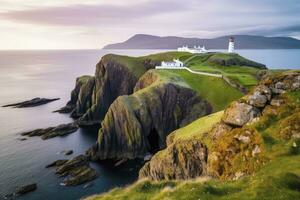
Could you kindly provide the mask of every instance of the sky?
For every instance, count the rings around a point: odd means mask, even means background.
[[[180,0],[66,0],[0,0],[0,49],[98,49],[107,44],[124,41],[136,34],[148,34],[162,36],[176,36],[206,38],[212,38],[225,35],[243,34],[273,36],[288,36],[300,39],[300,0],[294,0]]]

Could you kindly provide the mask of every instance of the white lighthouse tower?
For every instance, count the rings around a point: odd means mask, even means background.
[[[234,53],[234,37],[230,37],[229,42],[228,49],[228,53]]]

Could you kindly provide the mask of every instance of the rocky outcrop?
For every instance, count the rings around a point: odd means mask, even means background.
[[[72,117],[79,118],[77,121],[80,126],[89,125],[100,124],[104,117],[109,107],[118,96],[132,94],[134,89],[134,87],[140,76],[142,76],[147,70],[155,67],[156,62],[149,59],[139,59],[131,57],[121,56],[109,54],[102,57],[101,61],[97,64],[96,68],[95,77],[90,77],[86,76],[78,78],[76,82],[76,86],[71,95],[71,99],[66,106],[57,112],[72,112]]]
[[[242,57],[240,55],[236,54],[227,55],[225,54],[216,53],[209,57],[207,61],[208,63],[217,65],[222,66],[245,66],[257,68],[262,69],[267,69],[265,65],[260,63],[255,62]]]
[[[68,124],[63,124],[55,127],[51,127],[44,129],[38,129],[31,131],[21,133],[22,136],[29,136],[27,137],[39,136],[44,140],[59,136],[64,136],[73,133],[77,131],[79,127],[78,126],[76,123],[72,123]]]
[[[114,102],[110,107],[103,121],[102,126],[99,132],[98,142],[97,146],[88,151],[88,155],[93,159],[105,159],[142,158],[148,153],[153,153],[165,147],[166,136],[174,130],[185,125],[201,116],[211,113],[212,109],[210,105],[204,100],[199,97],[196,92],[183,83],[180,78],[175,76],[168,80],[160,80],[158,75],[153,71],[149,71],[144,75],[136,85],[135,89],[135,93],[129,96],[122,96],[118,98]]]
[[[94,179],[98,176],[95,170],[90,167],[88,161],[87,157],[83,155],[80,155],[70,160],[58,160],[46,166],[46,168],[51,167],[56,167],[56,173],[60,175],[62,177],[66,177],[63,182],[62,185],[71,186],[79,185],[80,184],[85,183]]]
[[[83,115],[91,105],[92,94],[94,85],[95,83],[95,79],[94,77],[85,75],[85,76],[78,77],[76,80],[75,87],[72,91],[71,94],[71,98],[70,100],[65,107],[55,111],[53,112],[66,113],[72,113],[71,116],[75,118],[77,118]]]
[[[207,151],[207,147],[199,141],[195,140],[187,140],[185,141],[175,142],[167,147],[166,150],[157,153],[151,160],[151,162],[147,162],[139,172],[139,178],[149,178],[155,180],[159,180],[166,179],[164,180],[181,179],[185,179],[194,178],[206,175],[206,166],[208,153]]]
[[[237,179],[245,175],[250,174],[257,170],[262,163],[265,162],[263,140],[261,135],[251,124],[259,121],[260,117],[264,117],[271,110],[272,106],[279,107],[287,102],[280,98],[282,94],[288,91],[295,91],[300,89],[300,72],[286,72],[271,77],[264,80],[250,93],[239,100],[234,102],[226,108],[220,122],[216,123],[209,132],[201,135],[196,138],[188,139],[173,140],[175,132],[168,136],[167,148],[154,155],[151,160],[144,165],[139,174],[140,178],[149,178],[154,180],[171,179],[183,179],[194,178],[198,176],[205,176],[207,175],[223,179]],[[299,138],[299,127],[300,112],[295,110],[295,114],[288,117],[279,123],[279,133],[281,138]]]
[[[61,98],[46,99],[48,98],[42,98],[36,97],[38,98],[33,98],[33,99],[17,103],[5,105],[1,107],[10,107],[19,108],[34,107],[42,105],[49,103],[53,101],[56,101],[60,99]]]

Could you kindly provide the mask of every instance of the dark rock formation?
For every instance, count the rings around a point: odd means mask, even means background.
[[[73,154],[73,150],[69,150],[64,152],[65,155],[69,155]]]
[[[131,159],[134,158],[143,158],[149,152],[154,153],[165,146],[166,136],[174,130],[183,126],[201,116],[211,113],[212,108],[207,102],[199,97],[193,90],[188,87],[183,85],[177,77],[172,77],[172,81],[168,81],[164,82],[159,80],[159,76],[155,77],[155,71],[149,71],[144,75],[136,85],[134,94],[129,96],[122,96],[116,99],[110,107],[103,121],[102,126],[99,132],[98,145],[90,150],[87,154],[93,159],[114,159],[119,160],[125,158]]]
[[[63,185],[69,186],[73,186],[88,182],[89,181],[94,180],[97,176],[97,174],[95,170],[90,167],[88,161],[87,157],[83,155],[81,155],[69,160],[58,160],[46,166],[47,168],[50,167],[56,167],[56,173],[60,175],[60,177],[66,177],[63,181]]]
[[[66,113],[72,113],[72,117],[77,118],[83,115],[91,105],[92,94],[95,81],[95,77],[85,75],[77,78],[76,81],[75,87],[71,93],[71,98],[70,100],[65,107],[55,111],[53,112]]]
[[[23,136],[27,136],[31,137],[36,136],[41,136],[41,137],[43,140],[48,139],[59,136],[64,136],[73,133],[77,131],[79,127],[78,126],[76,123],[72,123],[68,124],[63,124],[55,127],[51,127],[44,129],[37,129],[35,130],[22,133],[20,134]]]
[[[50,102],[55,101],[61,99],[59,98],[48,99],[46,98],[38,98],[40,97],[29,100],[17,103],[5,105],[1,107],[11,107],[18,108],[33,107],[38,106],[49,103]]]
[[[35,183],[31,184],[20,187],[16,190],[16,194],[19,195],[23,195],[27,193],[31,192],[37,189],[37,185],[38,184]]]

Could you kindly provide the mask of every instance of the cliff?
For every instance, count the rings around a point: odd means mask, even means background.
[[[117,98],[110,107],[103,121],[102,126],[99,132],[98,143],[96,152],[90,152],[93,159],[106,159],[141,158],[150,153],[154,153],[160,149],[165,147],[166,136],[171,132],[176,129],[183,126],[201,116],[209,114],[213,109],[208,102],[203,99],[192,89],[178,76],[174,76],[171,78],[166,77],[153,70],[150,70],[140,78],[135,87],[133,95],[123,96]]]

